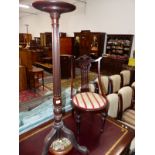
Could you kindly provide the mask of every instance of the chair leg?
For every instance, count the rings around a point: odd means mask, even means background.
[[[80,119],[81,121],[80,111],[79,110],[75,110],[75,117],[77,129],[77,133],[79,136],[80,130]]]
[[[72,112],[72,117],[75,118],[74,115],[75,117],[75,112],[74,107],[71,112]]]
[[[42,80],[43,90],[44,92],[44,72],[42,72]]]
[[[102,118],[101,122],[102,120],[102,125],[100,131],[102,133],[104,129],[105,122],[107,115],[107,113],[105,112],[101,112],[101,120]]]

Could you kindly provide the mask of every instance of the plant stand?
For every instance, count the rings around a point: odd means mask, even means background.
[[[44,143],[43,152],[42,150],[42,155],[47,155],[50,147],[54,140],[59,139],[63,136],[70,140],[72,146],[80,152],[84,154],[87,154],[88,152],[87,148],[83,146],[80,146],[77,142],[73,132],[64,126],[62,119],[62,105],[61,92],[60,65],[60,47],[59,28],[59,22],[60,14],[63,13],[69,12],[75,10],[76,7],[73,5],[65,2],[55,1],[37,1],[32,4],[34,8],[49,13],[51,18],[53,31],[52,32],[52,54],[53,74],[53,94],[54,114],[54,124],[51,130],[46,137]]]

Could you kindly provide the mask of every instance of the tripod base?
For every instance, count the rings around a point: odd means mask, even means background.
[[[60,138],[61,136],[62,135],[68,139],[70,140],[72,146],[76,149],[83,154],[88,154],[89,151],[88,150],[85,146],[80,146],[77,142],[73,132],[66,127],[64,125],[62,121],[59,123],[55,123],[52,129],[45,138],[44,145],[42,153],[42,155],[48,155],[48,153],[51,143],[56,139]]]

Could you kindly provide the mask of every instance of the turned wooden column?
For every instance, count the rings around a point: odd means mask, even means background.
[[[53,96],[54,112],[55,122],[58,123],[61,121],[62,115],[62,108],[61,91],[61,78],[60,61],[60,46],[59,29],[59,21],[60,13],[56,12],[51,12],[50,15],[52,22],[53,33],[52,34],[52,55],[53,71]]]
[[[60,46],[59,27],[59,22],[60,14],[63,13],[69,12],[75,10],[76,7],[73,5],[65,2],[57,1],[48,1],[42,0],[44,1],[37,1],[32,4],[35,8],[48,13],[50,14],[52,26],[52,55],[53,73],[53,97],[54,111],[55,123],[60,123],[62,118],[62,108],[61,91],[61,79],[60,60]]]

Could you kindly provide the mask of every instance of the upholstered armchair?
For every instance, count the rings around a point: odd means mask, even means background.
[[[134,87],[135,89],[135,83],[134,81],[131,85],[131,87]]]
[[[116,119],[118,118],[119,108],[119,99],[118,94],[115,93],[107,95],[108,105],[109,106],[108,109],[108,116],[109,116]]]
[[[131,75],[131,71],[129,70],[124,70],[120,72],[121,78],[122,83],[121,81],[121,87],[130,85]]]
[[[118,92],[120,103],[119,101],[120,105],[120,108],[119,119],[126,123],[130,125],[134,128],[135,124],[135,112],[133,108],[132,110],[133,104],[132,106],[133,91],[131,87],[127,86],[123,87],[122,87]]]
[[[133,138],[133,140],[131,142],[129,149],[129,155],[135,155],[135,138]]]
[[[109,78],[110,77],[106,76],[101,75],[101,80],[103,86],[105,87],[103,89],[105,90],[103,90],[106,95],[109,94]],[[101,94],[101,89],[100,91],[99,85],[98,78],[95,79],[96,85],[96,89],[97,89],[99,94]]]
[[[135,109],[135,83],[134,81],[131,85],[131,87],[133,90],[133,100],[132,98],[133,105],[133,109]]]
[[[117,93],[118,91],[121,87],[121,76],[117,74],[113,75],[112,74],[109,78],[110,82],[110,93]]]

